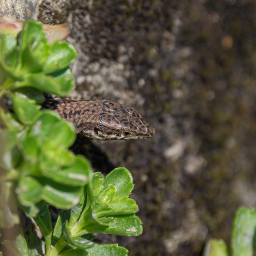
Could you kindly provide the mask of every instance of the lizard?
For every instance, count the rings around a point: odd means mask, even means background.
[[[145,139],[153,137],[155,134],[155,128],[148,122],[134,109],[130,107],[126,107],[121,104],[108,100],[73,100],[66,98],[62,98],[52,99],[46,98],[46,101],[42,104],[43,108],[50,108],[64,119],[72,123],[76,129],[76,134],[81,133],[90,138],[101,140],[115,140],[138,139]]]

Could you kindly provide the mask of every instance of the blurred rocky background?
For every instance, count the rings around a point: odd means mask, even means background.
[[[138,204],[140,209],[138,215],[144,223],[144,233],[138,237],[122,237],[98,234],[97,239],[99,243],[117,243],[130,251],[129,255],[148,256],[172,255],[177,256],[201,256],[205,242],[210,238],[222,238],[229,244],[234,213],[239,206],[256,207],[256,180],[255,176],[256,146],[256,6],[255,0],[107,0],[53,0],[42,2],[39,19],[44,23],[59,24],[68,21],[73,23],[73,30],[67,41],[73,44],[79,52],[79,57],[72,67],[76,82],[76,87],[71,97],[75,99],[109,99],[137,109],[156,129],[156,136],[149,140],[89,142],[80,136],[77,141],[80,147],[73,146],[75,151],[89,156],[95,170],[107,173],[115,167],[124,166],[133,173],[135,187],[132,196]]]

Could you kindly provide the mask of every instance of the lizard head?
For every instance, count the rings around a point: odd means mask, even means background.
[[[98,137],[98,139],[109,140],[113,139],[117,140],[126,139],[145,139],[153,137],[155,134],[155,130],[153,126],[148,122],[134,109],[130,107],[125,107],[118,103],[110,101],[104,100],[103,105],[102,113],[100,114],[100,118],[101,124],[94,128],[94,136]]]

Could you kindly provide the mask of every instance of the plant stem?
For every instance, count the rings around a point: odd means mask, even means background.
[[[8,90],[15,85],[15,81],[9,76],[7,76],[4,81],[0,86],[0,88],[2,88],[1,92],[3,95],[3,91],[5,93],[8,88]]]
[[[92,210],[88,209],[87,210],[83,212],[81,216],[79,221],[71,228],[71,232],[72,236],[75,236],[76,233],[86,226],[94,222],[94,220],[91,215],[91,211]]]
[[[17,170],[13,169],[12,168],[11,172],[10,172],[3,177],[2,179],[6,181],[12,181],[17,180],[20,175],[20,174]]]
[[[0,98],[5,94],[6,90],[5,89],[1,89],[3,90],[0,90]]]
[[[63,235],[51,250],[50,252],[45,255],[46,256],[55,256],[59,255],[59,254],[64,247],[65,247],[67,243],[65,239],[64,235]]]

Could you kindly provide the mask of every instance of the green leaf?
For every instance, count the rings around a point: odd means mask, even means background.
[[[24,50],[28,45],[30,43],[34,43],[38,42],[44,38],[45,34],[44,30],[43,32],[42,24],[38,22],[31,20],[27,20],[24,24],[24,25],[23,29],[19,35],[18,40],[19,43],[21,47],[21,54],[22,54]]]
[[[66,211],[61,212],[59,216],[58,217],[54,230],[53,234],[52,243],[53,246],[60,240],[63,234],[63,230],[64,222],[65,224],[66,220],[68,220],[70,216],[70,211],[68,210],[64,210]]]
[[[76,59],[77,55],[77,53],[74,47],[66,42],[62,41],[63,42],[55,41],[51,46],[51,48],[49,56],[46,61],[44,68],[44,72],[47,73],[52,73],[62,69],[68,66]]]
[[[110,228],[105,228],[105,230],[101,232],[107,234],[112,234],[124,236],[137,236],[141,234],[143,230],[141,221],[138,217],[133,214],[132,215],[118,216],[113,217],[101,218],[99,219],[103,222],[110,222],[109,227]],[[91,226],[87,226],[86,229],[88,233],[93,233],[98,231],[94,231],[94,228],[92,224]]]
[[[24,176],[33,176],[35,177],[42,176],[41,170],[38,168],[37,163],[33,161],[33,159],[26,156],[25,158],[25,155],[19,165],[19,173],[23,175]]]
[[[21,70],[24,74],[31,73],[35,73],[42,72],[43,70],[45,61],[49,54],[50,50],[50,46],[46,38],[43,38],[39,40],[41,41],[29,42],[28,44],[25,48],[22,55],[21,64],[22,65]]]
[[[99,206],[101,205],[96,205],[96,207],[93,207],[93,210],[98,213],[96,213],[97,218],[104,216],[108,217],[109,216],[124,215],[133,214],[137,212],[138,211],[138,207],[135,201],[132,199],[125,197],[116,197],[110,198],[106,196],[105,197],[105,193],[104,194],[105,198],[104,199],[105,204],[103,204],[108,206],[108,208],[104,207],[102,210]],[[101,193],[99,198],[101,198],[102,194]]]
[[[34,219],[39,227],[44,237],[46,246],[46,252],[47,254],[50,250],[51,246],[52,226],[51,219],[49,210],[48,209],[46,202],[40,211]]]
[[[4,84],[4,88],[7,88],[13,84],[15,80],[10,79],[13,77],[13,76],[15,72],[15,68],[17,64],[18,58],[17,60],[18,54],[16,46],[17,42],[15,37],[11,35],[4,35],[0,34],[0,83],[0,87],[3,83]]]
[[[0,80],[0,87],[7,87],[6,84],[4,86],[2,85],[6,82],[8,74],[6,70],[4,68],[4,64],[1,63],[1,60],[0,62],[0,75],[1,73]],[[0,43],[1,45],[1,41]],[[0,53],[1,55],[1,51]]]
[[[28,76],[23,80],[19,82],[15,83],[14,88],[28,87],[32,87],[45,92],[48,93],[56,94],[60,96],[65,96],[69,94],[72,90],[74,82],[74,78],[69,67],[64,69],[60,71],[50,74],[50,76],[46,76],[46,75],[40,73],[36,74],[32,74]]]
[[[41,147],[41,151],[38,158],[38,165],[44,175],[48,177],[54,177],[56,173],[56,171],[58,171],[60,167],[69,166],[75,163],[75,157],[73,153],[67,149],[56,146],[55,147],[54,141],[48,140],[50,139],[45,139],[42,144]]]
[[[0,124],[5,127],[9,129],[14,131],[18,131],[22,129],[23,127],[15,118],[13,114],[4,110],[5,109],[0,108]]]
[[[92,170],[89,161],[81,156],[76,156],[76,161],[72,166],[60,169],[55,175],[53,178],[55,181],[60,183],[72,186],[83,186],[89,183],[92,177]]]
[[[41,184],[38,181],[31,177],[27,176],[23,177],[20,177],[18,186],[17,191],[18,198],[21,204],[25,206],[31,206],[41,201],[42,199],[42,192],[43,188]]]
[[[15,249],[18,254],[18,255],[23,256],[29,256],[28,251],[27,243],[23,234],[22,230],[20,229],[19,228],[19,233],[17,237],[15,239],[14,243]]]
[[[102,174],[96,173],[93,178],[92,183],[86,187],[87,191],[86,205],[78,221],[72,228],[72,234],[78,236],[89,233],[99,232],[113,234],[126,235],[128,236],[141,234],[142,230],[142,225],[140,220],[133,213],[139,210],[134,200],[128,198],[127,195],[130,194],[133,185],[130,172],[124,168],[117,168],[112,171],[103,182],[104,177]],[[126,183],[120,180],[122,177]]]
[[[235,256],[252,256],[254,252],[255,248],[256,240],[255,242],[256,236],[256,212],[254,209],[244,208],[246,207],[242,207],[237,210],[233,223],[232,238],[232,255]]]
[[[75,129],[73,125],[69,122],[62,120],[54,125],[52,132],[49,135],[49,139],[53,140],[56,146],[69,147],[74,143],[76,137],[75,134]]]
[[[74,224],[78,221],[80,215],[85,205],[85,190],[84,193],[82,195],[81,199],[78,204],[73,207],[70,211],[71,211],[69,222],[69,227],[72,228]]]
[[[103,185],[104,185],[104,189],[108,187],[109,184],[111,184],[115,185],[116,189],[116,196],[121,197],[125,196],[129,196],[133,188],[134,188],[132,176],[130,172],[125,168],[124,167],[121,167],[117,168],[112,171],[107,175]]]
[[[110,202],[109,206],[115,214],[117,213],[120,215],[126,215],[129,213],[134,213],[138,211],[139,210],[137,205],[135,201],[132,199],[125,197],[123,197],[121,198],[118,197],[116,198]]]
[[[15,36],[11,35],[0,34],[0,61],[3,61],[6,54],[7,54],[12,51],[16,47],[17,43]]]
[[[223,240],[211,239],[212,240],[208,241],[205,247],[203,256],[228,256],[228,249],[224,241]]]
[[[116,189],[115,185],[111,184],[109,184],[107,188],[103,189],[99,195],[99,199],[100,199],[106,203],[107,204],[109,204],[114,198],[116,194]]]
[[[35,218],[33,217],[37,217],[36,216],[42,207],[43,207],[44,203],[45,202],[41,201],[39,203],[31,205],[32,206],[26,206],[21,204],[19,205],[22,210],[29,216]]]
[[[103,218],[98,219],[94,216],[93,212],[89,209],[87,210],[83,210],[78,222],[72,227],[71,231],[73,236],[81,236],[90,233],[105,233],[105,230],[109,227],[109,223],[114,219],[110,217],[108,221],[104,223],[105,219]]]
[[[75,234],[75,236],[80,236],[84,234],[91,233],[99,233],[112,234],[126,236],[137,236],[141,234],[143,230],[142,223],[138,217],[133,214],[121,216],[95,218],[94,214],[87,211],[87,216],[84,211],[79,220],[76,224],[72,229],[72,234]]]
[[[86,249],[71,249],[69,250],[59,254],[59,256],[88,256],[88,253]]]
[[[65,87],[63,91],[62,84],[57,80],[52,78],[52,77],[44,75],[44,74],[39,73],[37,74],[32,74],[28,76],[23,80],[19,82],[15,83],[14,88],[28,87],[32,87],[44,92],[49,93],[57,94],[58,95],[63,96],[71,92],[73,83],[72,81],[72,85],[66,91]],[[66,80],[65,83],[67,83]]]
[[[94,243],[88,240],[84,239],[80,237],[75,237],[75,238],[71,236],[71,233],[68,225],[68,221],[65,222],[63,229],[63,233],[68,244],[69,244],[75,247],[82,249],[86,249],[91,247],[94,246]]]
[[[62,252],[64,253],[59,254],[59,256],[127,256],[128,254],[128,250],[122,247],[120,247],[116,244],[108,244],[104,245],[95,245],[94,247],[87,249],[72,249],[68,251]]]
[[[30,134],[37,137],[40,140],[42,140],[49,135],[52,131],[54,124],[58,123],[61,119],[62,121],[61,117],[51,111],[45,110],[40,112],[42,113],[41,114],[35,122],[31,125],[29,133]]]
[[[29,233],[29,239],[28,246],[29,256],[38,256],[43,255],[43,249],[45,248],[45,244],[37,235],[35,231]]]
[[[42,197],[45,201],[58,208],[63,209],[69,209],[78,203],[80,199],[83,189],[84,188],[80,186],[78,187],[72,187],[57,183],[49,179],[41,178],[40,177],[40,182],[43,187]]]
[[[31,103],[26,99],[16,95],[12,94],[11,97],[13,104],[13,109],[19,121],[24,124],[31,124],[36,117],[39,113],[39,109],[42,108],[38,105],[35,105]]]
[[[39,143],[36,137],[30,136],[26,136],[28,137],[24,137],[21,142],[21,148],[20,148],[23,154],[24,158],[32,163],[36,163],[37,157],[40,147]]]
[[[101,256],[127,256],[128,254],[128,250],[122,247],[120,247],[116,244],[107,244],[105,245],[98,245],[91,248],[87,250],[88,254],[88,256],[96,256],[94,255]]]
[[[0,151],[0,166],[5,169],[10,171],[13,168],[20,162],[21,158],[20,152],[18,150],[16,146],[17,142],[17,133],[13,131],[7,130],[4,130],[0,131],[0,146],[1,144]]]
[[[70,256],[70,253],[74,252],[75,253],[81,252],[82,254],[83,255],[84,255],[83,253],[86,253],[87,251],[87,249],[78,249],[75,247],[71,245],[67,244],[61,251],[61,252],[60,256],[61,255],[65,253],[68,253]],[[86,235],[81,237],[84,238],[84,239],[92,241],[92,240],[96,237],[90,234]]]
[[[12,93],[16,93],[24,95],[23,97],[25,97],[30,101],[28,102],[35,103],[43,103],[41,102],[45,101],[45,97],[43,95],[42,91],[39,90],[32,87],[22,87],[20,88],[14,89],[13,88]]]
[[[95,201],[103,187],[104,178],[105,178],[103,174],[99,172],[95,172],[97,173],[93,173],[93,178],[91,184],[88,188],[88,191],[86,203],[86,208],[84,209],[88,209],[94,201]]]
[[[14,67],[16,66],[17,56],[16,48],[17,42],[16,38],[12,35],[8,35],[0,34],[0,62],[1,62],[5,65],[9,66],[10,67]]]
[[[74,78],[72,74],[71,69],[68,67],[54,73],[49,74],[52,76],[53,76],[55,82],[56,82],[61,85],[61,93],[58,95],[62,96],[65,96],[71,93],[74,83]]]
[[[93,174],[92,186],[93,190],[93,194],[94,196],[98,196],[101,191],[103,190],[104,186],[103,187],[104,180],[105,178],[103,174],[99,172],[97,172]]]

